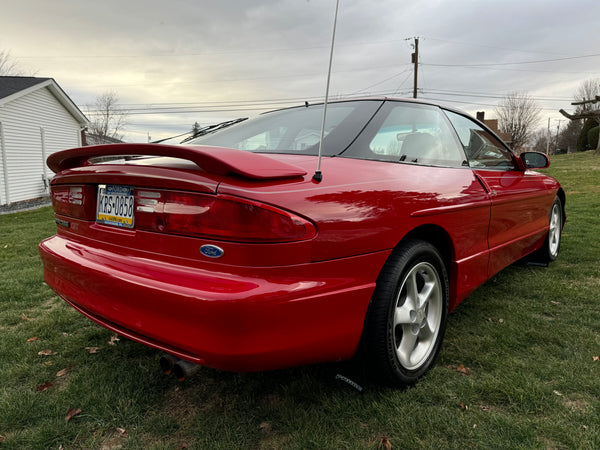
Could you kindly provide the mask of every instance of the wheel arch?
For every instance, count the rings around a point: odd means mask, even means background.
[[[562,224],[563,228],[566,220],[566,196],[565,192],[562,188],[562,187],[558,189],[557,195],[561,202],[562,210],[562,217],[563,219]]]
[[[430,224],[425,225],[422,225],[412,230],[401,239],[396,246],[396,248],[405,241],[411,239],[421,240],[429,243],[435,247],[440,252],[448,273],[450,275],[451,263],[454,259],[455,255],[455,250],[450,236],[445,229],[438,225]]]

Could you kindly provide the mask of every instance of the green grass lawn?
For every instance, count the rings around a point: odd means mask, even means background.
[[[254,374],[235,374],[206,369],[183,383],[164,375],[158,368],[159,352],[128,340],[111,342],[112,334],[68,307],[43,283],[41,264],[36,247],[39,241],[55,232],[51,208],[0,216],[0,449],[47,448],[161,449],[206,448],[304,448],[385,448],[388,441],[394,449],[429,448],[600,448],[600,360],[600,298],[600,158],[590,153],[556,156],[547,172],[559,179],[567,193],[567,217],[560,258],[548,268],[513,266],[501,272],[462,303],[450,317],[446,338],[435,368],[413,388],[402,391],[368,385],[362,394],[333,380],[338,367],[325,365]],[[67,422],[68,410],[82,410]]]

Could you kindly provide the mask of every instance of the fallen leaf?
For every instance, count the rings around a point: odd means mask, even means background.
[[[64,376],[70,371],[71,367],[68,367],[61,370],[56,373],[56,377],[60,377]]]
[[[38,336],[34,336],[32,337],[27,339],[26,342],[32,342],[40,340]]]
[[[116,342],[120,341],[120,337],[119,339],[118,335],[115,334],[111,336],[109,341],[108,344],[111,345],[115,346],[116,344]]]
[[[466,411],[469,409],[467,405],[462,402],[461,401],[460,406],[461,410]]]
[[[69,421],[70,420],[74,417],[82,412],[82,410],[78,408],[77,409],[73,409],[69,408],[65,417],[65,421]]]
[[[458,372],[464,375],[470,375],[471,373],[470,368],[466,367],[462,364],[457,368],[457,370]]]
[[[476,429],[477,428],[477,424],[473,424],[473,429]]]
[[[49,366],[53,365],[53,362],[50,360],[46,361],[41,364],[45,366]]]
[[[7,244],[3,246],[4,249],[8,248],[8,244]]]
[[[128,434],[124,428],[118,427],[117,426],[116,430],[120,435],[124,437],[128,437]]]
[[[45,383],[36,387],[36,391],[38,391],[42,392],[48,389],[54,385],[48,381],[45,382]]]
[[[388,437],[382,437],[379,444],[378,449],[391,450],[392,448],[392,446],[390,442]]]
[[[189,448],[188,444],[184,443],[178,447],[177,450],[184,450]]]
[[[59,446],[58,450],[64,450],[64,448],[62,444],[59,444]]]
[[[555,301],[551,301],[552,304],[555,305],[560,305],[560,302]]]
[[[95,354],[99,352],[100,350],[100,348],[98,347],[85,347],[86,350],[91,354]]]
[[[497,321],[501,324],[504,323],[504,319],[501,318]]]
[[[598,356],[593,356],[593,361],[599,361],[600,359],[600,357]]]
[[[553,393],[558,396],[562,396],[564,395],[560,392],[556,390],[554,390]]]
[[[28,321],[32,321],[35,320],[28,317],[23,313],[22,312],[22,316],[21,316],[23,320]]]
[[[63,332],[62,331],[62,335],[65,337],[71,336],[72,335],[71,333]]]
[[[49,356],[56,355],[57,353],[49,349],[45,350],[42,350],[38,352],[38,355],[43,356]]]
[[[490,322],[492,322],[492,318],[488,318],[486,319]]]
[[[5,439],[4,436],[0,435],[0,443],[4,442]]]

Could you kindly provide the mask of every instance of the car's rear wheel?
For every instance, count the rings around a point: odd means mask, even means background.
[[[391,384],[405,386],[415,383],[432,365],[439,351],[445,330],[448,308],[448,277],[444,263],[437,249],[429,243],[418,240],[411,240],[400,245],[392,254],[380,274],[370,307],[365,328],[365,336],[367,369],[375,378]]]

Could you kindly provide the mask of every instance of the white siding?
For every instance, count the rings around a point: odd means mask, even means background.
[[[46,157],[59,150],[80,146],[80,127],[75,119],[58,101],[47,88],[42,88],[7,103],[4,107],[0,108],[0,121],[2,125],[8,177],[8,183],[10,191],[8,201],[13,202],[41,197],[47,194],[42,177],[45,171],[45,163],[42,153],[42,127],[45,140],[45,153]],[[6,204],[8,199],[3,178],[0,184],[0,204]],[[0,158],[0,177],[3,177],[2,161]],[[46,168],[47,174],[53,174]]]

